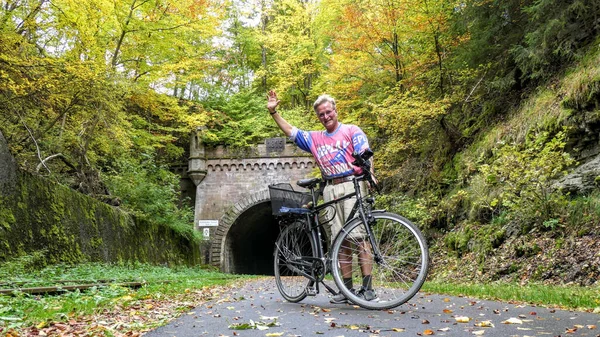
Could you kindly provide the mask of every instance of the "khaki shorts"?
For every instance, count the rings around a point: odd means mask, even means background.
[[[335,215],[335,216],[331,222],[331,242],[332,244],[336,236],[342,228],[351,212],[356,200],[356,196],[352,198],[347,199],[342,202],[334,204],[330,207],[326,208],[327,212],[325,216],[327,219],[331,219]],[[328,184],[324,189],[323,194],[323,198],[325,202],[333,200],[354,192],[354,183],[351,181],[335,185]],[[353,238],[357,238],[366,236],[366,234],[363,227],[359,227],[354,230],[351,236]],[[363,197],[367,195],[367,183],[361,180],[360,185],[361,193]],[[359,213],[355,213],[356,216]]]

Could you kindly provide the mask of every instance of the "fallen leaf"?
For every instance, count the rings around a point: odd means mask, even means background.
[[[355,325],[351,325],[350,328],[352,330],[358,330],[359,328],[359,327]]]
[[[443,301],[446,302],[450,302],[450,299],[448,298],[444,298]]]
[[[422,319],[422,324],[430,324],[430,322],[428,320],[424,319],[423,321]]]
[[[590,329],[596,329],[596,325],[587,325],[587,328]]]
[[[485,332],[485,330],[480,330],[478,331],[473,331],[472,334],[475,335],[483,335]]]
[[[240,330],[244,330],[253,329],[254,327],[254,326],[248,323],[235,323],[231,325],[230,324],[228,328],[231,329]]]
[[[426,335],[433,335],[435,334],[433,330],[428,329],[424,331],[423,334]]]
[[[504,324],[521,324],[523,323],[522,320],[521,320],[517,318],[512,317],[502,322]]]
[[[459,316],[455,317],[456,322],[461,323],[468,323],[470,320],[470,318],[465,316]]]
[[[403,328],[392,328],[392,331],[397,332],[403,332],[406,330]]]
[[[451,329],[448,327],[444,327],[446,328],[442,328],[438,329],[438,331],[445,332],[449,331]]]
[[[264,336],[271,337],[275,337],[282,336],[283,334],[283,332],[278,332],[280,333],[268,333]]]
[[[447,309],[443,309],[443,312],[447,314],[449,314],[453,313],[453,310]]]
[[[476,324],[475,325],[475,326],[480,327],[494,327],[494,325],[491,321],[487,320],[488,321],[482,321]]]

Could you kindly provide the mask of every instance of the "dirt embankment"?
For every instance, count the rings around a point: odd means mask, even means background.
[[[460,282],[481,282],[504,281],[524,283],[532,281],[558,285],[573,285],[588,286],[598,284],[600,280],[600,234],[590,234],[578,237],[557,236],[553,233],[535,233],[523,236],[509,238],[499,247],[485,255],[469,252],[459,257],[445,253],[445,249],[439,249],[440,245],[434,245],[432,252],[432,263],[431,276],[438,280],[450,279]]]

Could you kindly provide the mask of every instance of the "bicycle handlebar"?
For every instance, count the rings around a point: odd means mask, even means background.
[[[371,186],[374,187],[377,192],[380,192],[380,187],[374,182],[373,175],[371,171],[371,163],[370,159],[374,153],[370,149],[366,149],[361,155],[357,152],[352,152],[352,157],[355,159],[352,163],[352,165],[360,167],[363,171],[363,174]]]

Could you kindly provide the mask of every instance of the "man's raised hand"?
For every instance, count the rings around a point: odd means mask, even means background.
[[[277,95],[275,91],[274,90],[270,90],[268,93],[267,98],[268,98],[267,107],[270,113],[274,113],[276,111],[276,107],[279,105],[280,101],[280,100],[277,99]]]

